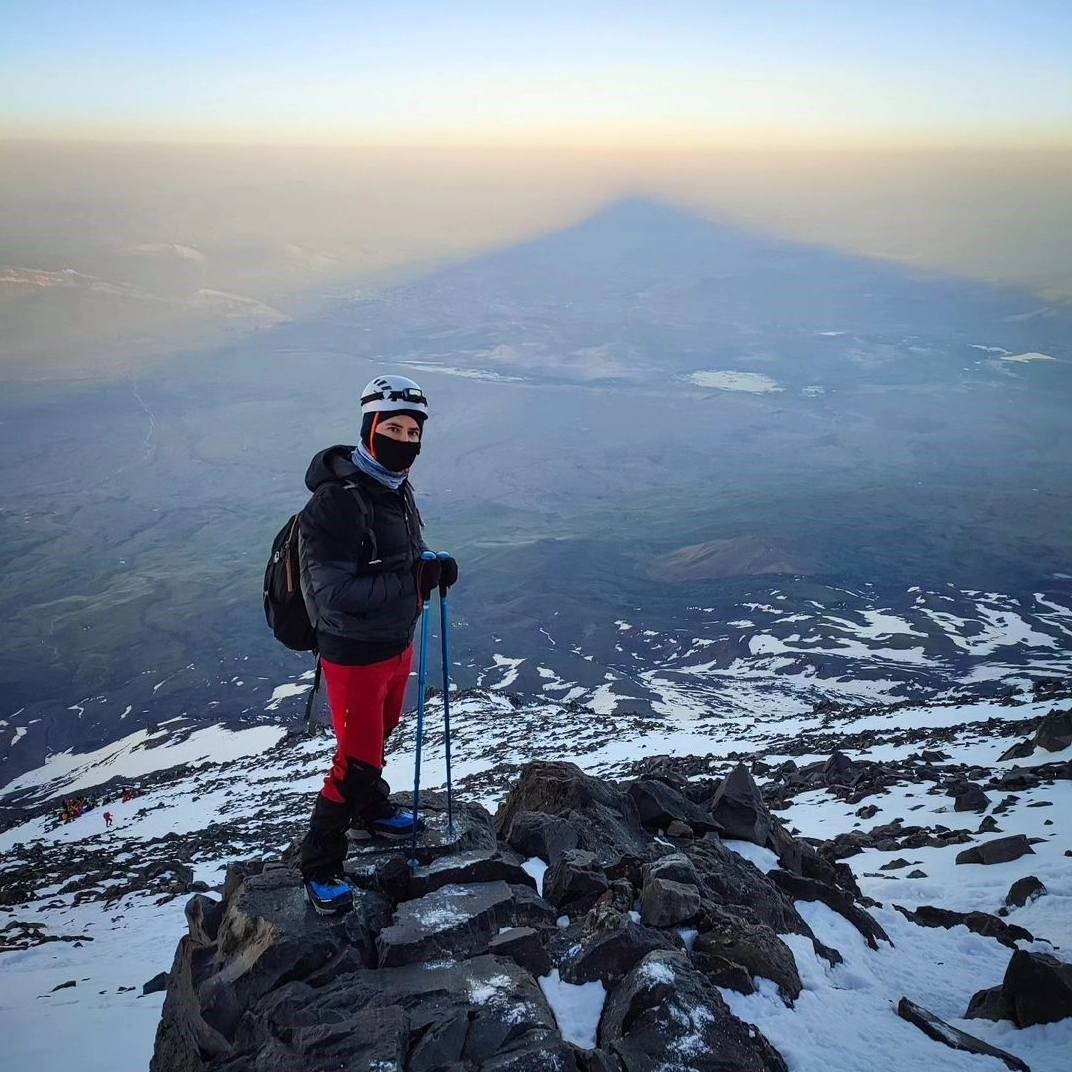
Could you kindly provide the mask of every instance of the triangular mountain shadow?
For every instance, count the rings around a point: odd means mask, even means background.
[[[994,318],[996,306],[1037,309],[1043,302],[1029,290],[989,283],[752,231],[735,224],[709,219],[663,201],[638,195],[617,200],[572,226],[440,268],[391,290],[392,301],[411,295],[426,299],[464,293],[477,283],[490,298],[522,287],[530,297],[561,298],[563,288],[580,284],[607,296],[641,286],[671,288],[692,285],[701,295],[709,283],[736,281],[731,290],[756,290],[766,283],[821,295],[825,292],[872,293],[875,300],[869,314],[890,299],[920,300],[952,297],[974,317]]]
[[[378,352],[404,355],[482,354],[499,345],[511,351],[489,356],[490,368],[499,362],[539,374],[552,350],[561,375],[563,353],[613,348],[615,365],[679,371],[698,368],[713,351],[750,355],[762,366],[768,353],[804,366],[835,356],[871,367],[950,355],[950,374],[970,357],[997,363],[994,353],[972,352],[972,343],[1071,358],[1072,306],[1051,305],[1038,315],[1042,300],[1030,291],[980,282],[776,237],[709,220],[659,200],[634,196],[614,202],[575,225],[437,269],[370,299],[339,304],[313,320],[280,328],[281,337],[318,334],[323,344],[353,351],[353,325],[359,322]],[[862,340],[867,354],[850,353],[850,346]]]

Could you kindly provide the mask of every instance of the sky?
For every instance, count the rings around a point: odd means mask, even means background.
[[[148,0],[0,0],[0,138],[412,145],[548,145],[612,147],[948,145],[1048,146],[1072,144],[1072,5],[1068,0],[757,0],[753,2],[586,2],[518,4],[415,1],[393,4],[330,0],[209,3]]]

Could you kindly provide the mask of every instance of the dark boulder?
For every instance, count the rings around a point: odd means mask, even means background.
[[[560,975],[564,981],[575,984],[601,980],[609,991],[647,954],[656,950],[674,950],[674,943],[660,932],[627,919],[621,928],[587,935],[581,943],[570,950],[560,965]]]
[[[1034,1025],[1056,1022],[1072,1016],[1072,965],[1050,955],[1017,950],[1012,956],[1002,984],[1002,989],[1012,1005],[1016,1023],[1022,1028]]]
[[[471,884],[501,881],[516,885],[528,885],[535,889],[535,881],[521,866],[519,862],[505,858],[499,852],[490,850],[474,850],[445,857],[411,871],[408,886],[408,897],[413,898],[421,897],[446,885]],[[403,860],[393,857],[397,864],[404,866]]]
[[[150,980],[143,984],[142,991],[142,996],[166,990],[169,980],[169,976],[167,972],[160,972]]]
[[[509,959],[483,956],[455,963],[413,965],[340,974],[318,988],[295,982],[279,988],[245,1021],[238,1041],[241,1050],[259,1055],[256,1069],[277,1067],[262,1058],[274,1048],[295,1050],[295,1040],[317,1040],[323,1031],[337,1035],[339,1048],[328,1061],[321,1054],[312,1060],[299,1050],[282,1069],[377,1068],[363,1057],[363,1047],[376,1040],[375,1023],[377,1017],[391,1042],[401,1039],[400,1056],[384,1067],[429,1072],[434,1069],[473,1068],[522,1069],[540,1067],[542,1050],[561,1055],[565,1049],[546,1001],[532,976]],[[360,1046],[347,1050],[343,1036],[352,1030]],[[357,1014],[372,1016],[372,1024],[354,1022]],[[561,1062],[562,1069],[575,1069],[575,1063]]]
[[[695,866],[688,856],[679,852],[674,852],[661,857],[643,867],[643,874],[645,882],[650,878],[665,879],[680,883],[696,885],[700,880]]]
[[[502,931],[493,937],[488,944],[488,954],[496,956],[507,957],[536,977],[546,975],[552,968],[551,960],[540,940],[539,932],[530,927],[514,927]]]
[[[785,998],[795,1000],[801,993],[802,985],[792,952],[776,933],[765,925],[750,923],[740,918],[725,914],[715,921],[718,926],[699,934],[691,952],[698,964],[710,958],[742,966],[751,978],[760,977],[769,979],[776,983]]]
[[[484,952],[493,936],[504,926],[526,925],[551,926],[554,921],[554,911],[527,886],[511,886],[502,880],[488,883],[444,886],[420,898],[402,903],[395,914],[391,925],[381,929],[376,941],[380,964],[385,967],[474,954]]]
[[[1056,752],[1061,751],[1072,746],[1072,709],[1060,712],[1052,711],[1044,717],[1035,734],[1035,742],[1038,747],[1050,752]]]
[[[964,783],[954,795],[954,810],[958,812],[971,811],[983,812],[990,805],[990,799],[980,785],[973,783]]]
[[[711,799],[709,811],[725,837],[741,839],[759,845],[766,845],[772,831],[772,819],[759,790],[746,767],[739,763],[720,784]]]
[[[649,830],[666,830],[673,821],[685,825],[694,833],[704,833],[718,830],[718,825],[704,808],[683,796],[678,790],[663,782],[653,779],[640,779],[629,784],[627,791],[636,806],[641,823]]]
[[[979,844],[956,855],[955,864],[978,864],[989,865],[1007,862],[1017,859],[1026,854],[1034,854],[1025,834],[1017,834]]]
[[[695,918],[700,909],[701,899],[699,888],[693,884],[687,884],[669,879],[649,876],[642,889],[640,901],[641,913],[645,923],[655,927],[670,927],[679,926]]]
[[[817,881],[808,879],[782,871],[775,871],[770,874],[771,881],[795,900],[819,901],[841,915],[856,927],[872,949],[878,949],[877,941],[881,940],[892,943],[880,925],[844,891]]]
[[[543,887],[544,897],[558,908],[572,912],[585,911],[592,907],[602,894],[608,890],[609,882],[594,853],[578,849],[563,851],[557,860],[545,871]]]
[[[995,1057],[1017,1072],[1031,1072],[1029,1066],[1022,1060],[950,1025],[922,1007],[902,997],[897,1007],[898,1015],[916,1026],[931,1038],[948,1046],[953,1049],[974,1054]]]
[[[756,1029],[734,1018],[717,989],[679,953],[658,951],[647,954],[608,996],[599,1026],[599,1046],[617,1056],[624,1072],[650,1072],[659,1067],[687,1069],[691,1072],[786,1072],[785,1062]]]
[[[527,858],[537,857],[550,864],[556,862],[562,852],[578,846],[577,831],[563,818],[542,812],[522,811],[514,815],[505,834],[505,839],[511,847]]]
[[[965,1019],[986,1019],[994,1021],[1007,1020],[1014,1020],[1015,1013],[1011,1002],[1005,994],[1003,987],[999,985],[976,992],[971,998],[965,1015]]]
[[[566,819],[577,835],[577,847],[594,853],[604,866],[610,866],[627,856],[643,856],[647,852],[650,838],[642,825],[634,801],[614,784],[586,774],[573,763],[540,761],[526,765],[517,781],[496,813],[495,821],[500,832],[509,832],[517,815],[523,812],[540,812]]]
[[[1022,907],[1047,893],[1045,885],[1035,876],[1027,876],[1015,881],[1011,886],[1005,898],[1005,905],[1009,907]]]
[[[973,932],[987,937],[992,937],[1005,946],[1015,949],[1017,940],[1034,941],[1033,935],[1024,928],[1009,924],[996,916],[981,912],[971,912],[965,913],[924,905],[914,911],[910,911],[899,905],[893,906],[906,917],[921,926],[949,928],[959,925],[963,925]]]

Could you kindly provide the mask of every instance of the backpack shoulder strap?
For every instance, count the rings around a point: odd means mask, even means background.
[[[359,482],[355,481],[347,481],[341,487],[351,492],[362,513],[363,521],[369,540],[369,563],[375,562],[378,557],[378,547],[375,532],[375,511],[371,499],[364,491]]]
[[[417,519],[419,528],[423,529],[424,525],[423,519],[417,506],[410,481],[407,479],[403,486],[403,492],[404,500],[408,509],[412,512]]]

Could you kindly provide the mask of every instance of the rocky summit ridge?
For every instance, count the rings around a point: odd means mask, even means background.
[[[187,905],[188,932],[175,952],[151,1072],[291,1072],[336,1069],[474,1072],[652,1072],[663,1069],[787,1072],[787,1061],[761,1032],[733,1014],[720,988],[750,995],[764,982],[791,1008],[805,987],[785,935],[797,935],[831,966],[843,962],[842,952],[819,939],[797,906],[817,901],[841,917],[871,949],[893,945],[837,850],[793,836],[769,809],[749,771],[740,764],[724,778],[690,782],[669,772],[620,782],[592,777],[570,762],[528,764],[494,816],[478,804],[461,803],[450,836],[441,794],[427,800],[429,829],[416,860],[367,844],[353,847],[346,870],[358,891],[354,913],[326,921],[307,908],[292,846],[277,860],[237,863],[229,867],[220,902],[198,894]],[[973,1015],[989,1015],[986,1004],[1023,1003],[1024,1018],[1072,1016],[1072,967],[1039,954],[1017,951],[1009,968],[1015,995],[979,996]],[[906,997],[900,1014],[956,1049],[995,1056],[1012,1068],[1028,1067],[1013,1056],[944,1023]],[[734,849],[741,841],[772,856],[766,873]],[[836,755],[825,767],[852,781],[851,762]],[[996,938],[1017,933],[994,917]]]
[[[667,722],[645,737],[629,716],[612,725],[583,707],[560,717],[475,693],[460,698],[454,835],[447,834],[438,736],[426,738],[427,830],[410,867],[408,849],[354,841],[347,863],[358,907],[345,920],[319,917],[305,905],[294,854],[332,742],[294,734],[245,755],[168,767],[133,777],[111,762],[58,783],[43,782],[11,812],[0,838],[0,994],[12,1067],[48,1069],[73,1038],[85,1044],[85,1072],[153,1066],[154,1070],[424,1069],[458,1071],[559,1068],[590,1072],[785,1068],[792,1072],[900,1072],[904,1069],[1063,1072],[1072,1038],[1071,944],[1072,683],[1050,678],[1024,688],[895,704],[829,702],[780,718]],[[76,789],[99,806],[67,824],[57,818],[57,804]],[[390,772],[404,778],[411,743],[405,732],[392,742]],[[104,798],[116,822],[102,822]]]

